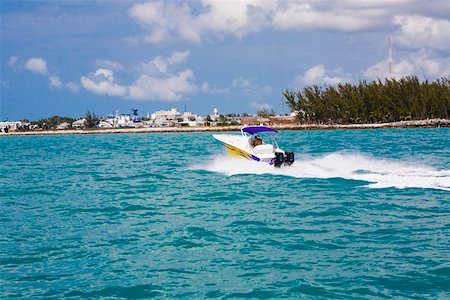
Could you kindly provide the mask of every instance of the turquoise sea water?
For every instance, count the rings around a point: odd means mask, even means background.
[[[282,148],[294,151],[297,159],[291,168],[275,169],[270,166],[228,157],[208,133],[1,137],[0,224],[0,298],[168,298],[388,298],[395,297],[448,299],[450,295],[450,128],[431,129],[398,129],[337,131],[280,131],[279,143]]]

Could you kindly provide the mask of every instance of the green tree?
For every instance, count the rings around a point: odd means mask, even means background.
[[[212,121],[211,117],[209,116],[211,115],[207,115],[205,118],[205,124],[206,126],[210,126],[210,124]]]
[[[85,116],[85,120],[84,124],[86,128],[93,128],[98,124],[99,120],[98,116],[94,113],[92,113],[89,111],[87,111]]]
[[[257,111],[257,115],[260,117],[266,118],[270,116],[274,116],[275,115],[275,111],[273,109],[263,108]]]
[[[33,125],[37,125],[40,128],[45,130],[56,129],[56,127],[62,123],[66,122],[71,123],[75,120],[74,119],[66,117],[55,116],[51,116],[53,117],[41,119],[35,122],[32,122]]]
[[[384,83],[380,79],[371,82],[361,81],[355,85],[344,83],[333,86],[320,87],[316,85],[306,87],[300,92],[286,90],[282,92],[288,105],[293,112],[298,112],[297,117],[300,122],[331,123],[365,123],[388,122],[403,120],[431,118],[448,118],[450,114],[450,78],[442,78],[432,82],[420,82],[416,76],[398,79],[385,79]]]

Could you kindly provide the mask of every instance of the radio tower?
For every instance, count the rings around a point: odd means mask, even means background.
[[[392,56],[391,39],[392,38],[388,37],[388,76],[391,77],[392,77],[392,60],[393,62]]]

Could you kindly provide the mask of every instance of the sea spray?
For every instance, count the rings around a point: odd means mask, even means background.
[[[254,174],[256,175],[267,174],[287,176],[298,178],[317,178],[321,179],[336,178],[342,178],[350,180],[359,180],[371,183],[366,187],[373,188],[386,188],[390,187],[401,188],[429,188],[445,190],[450,190],[450,170],[437,170],[433,168],[407,162],[373,158],[359,153],[332,153],[317,157],[298,157],[292,166],[277,168],[268,164],[222,155],[214,157],[210,162],[203,166],[199,165],[192,167],[195,169],[203,169],[208,171],[221,173],[229,176],[243,174]]]

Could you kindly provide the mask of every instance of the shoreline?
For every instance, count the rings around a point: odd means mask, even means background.
[[[34,131],[11,131],[7,133],[1,132],[0,136],[35,136],[58,135],[98,134],[112,134],[125,133],[129,134],[152,133],[170,133],[193,132],[225,132],[238,131],[242,128],[242,124],[238,126],[210,127],[156,127],[134,128],[122,128],[100,129],[80,129],[58,130]],[[341,124],[282,124],[267,125],[278,130],[328,130],[351,129],[369,129],[392,128],[429,128],[450,127],[450,119],[429,119],[427,120],[420,120],[402,121],[386,123],[360,124],[349,124],[345,125]]]

